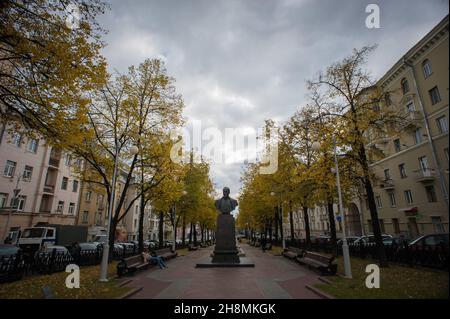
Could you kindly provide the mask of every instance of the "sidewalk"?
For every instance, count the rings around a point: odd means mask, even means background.
[[[143,287],[143,289],[129,298],[134,299],[174,299],[178,298],[185,299],[229,299],[233,298],[242,299],[263,299],[267,298],[280,299],[320,299],[320,297],[304,286],[321,282],[318,279],[319,275],[281,256],[276,256],[245,244],[240,245],[247,256],[251,258],[255,264],[255,268],[194,268],[198,260],[211,254],[213,248],[204,248],[168,262],[168,269],[159,269],[155,267],[147,271],[139,272],[134,276],[129,278],[133,280],[127,287]]]

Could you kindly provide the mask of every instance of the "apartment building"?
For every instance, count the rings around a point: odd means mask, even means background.
[[[3,239],[7,232],[32,226],[39,222],[74,225],[76,221],[77,204],[80,191],[80,184],[76,172],[82,164],[81,160],[68,161],[71,155],[50,146],[42,138],[29,138],[11,130],[5,123],[0,128],[0,232]]]
[[[372,142],[385,155],[372,159],[371,168],[377,179],[374,183],[374,189],[380,222],[382,231],[390,234],[405,235],[413,238],[419,235],[440,232],[448,232],[448,188],[449,184],[448,173],[448,156],[449,139],[448,135],[449,101],[449,62],[448,15],[409,51],[379,80],[377,85],[385,94],[386,100],[383,106],[394,111],[404,119],[398,132],[377,139]],[[372,231],[369,209],[366,203],[364,216],[368,216],[364,221],[364,226],[368,233]]]

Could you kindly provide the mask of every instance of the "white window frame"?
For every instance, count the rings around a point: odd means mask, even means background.
[[[5,166],[3,174],[3,176],[10,178],[14,177],[14,174],[17,166],[17,162],[12,161],[8,160],[7,159]]]
[[[75,203],[69,203],[68,214],[70,215],[74,215],[75,211]]]
[[[5,193],[0,193],[0,208],[2,208],[7,207],[8,197],[9,194]]]
[[[23,174],[23,180],[25,181],[29,181],[27,182],[31,181],[32,176],[33,172],[33,167],[29,166],[30,165],[25,165],[25,166]]]
[[[439,133],[443,134],[448,132],[448,124],[446,116],[445,115],[436,119],[436,122],[438,127]]]
[[[11,144],[15,146],[20,148],[22,139],[22,134],[18,133],[19,132],[14,132],[12,136],[12,139]]]
[[[425,59],[422,63],[422,69],[424,77],[425,78],[427,78],[433,74],[431,62],[429,59]]]
[[[38,146],[39,142],[39,140],[37,139],[30,138],[28,142],[28,145],[27,150],[32,153],[37,153]]]
[[[389,192],[389,196],[390,202],[391,207],[395,207],[397,206],[396,204],[396,200],[395,193],[393,192]]]
[[[383,207],[382,204],[381,196],[379,195],[378,195],[374,198],[376,198],[377,208],[381,208]]]
[[[411,190],[405,190],[404,192],[405,200],[407,204],[413,204],[414,202]]]
[[[63,213],[64,209],[64,203],[65,205],[64,201],[58,201],[56,212],[60,212]]]

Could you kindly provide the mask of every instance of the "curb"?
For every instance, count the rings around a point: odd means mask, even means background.
[[[327,284],[332,285],[332,282],[329,280],[323,277],[318,277],[319,280]]]
[[[130,297],[143,289],[143,286],[138,287],[134,288],[133,289],[121,296],[115,299],[126,299]]]
[[[305,285],[305,289],[306,288],[310,290],[319,296],[325,299],[336,299],[330,295],[327,294],[323,292],[316,288],[309,285]]]
[[[134,281],[132,279],[128,279],[126,280],[125,280],[116,286],[121,287],[122,287]]]

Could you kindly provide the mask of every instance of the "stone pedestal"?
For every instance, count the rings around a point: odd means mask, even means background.
[[[212,263],[239,263],[239,259],[238,252],[236,245],[235,228],[235,221],[233,216],[229,214],[220,214],[217,219],[217,223],[216,240],[215,249],[213,254]]]
[[[195,266],[199,268],[218,267],[254,267],[254,263],[248,258],[239,256],[239,251],[236,246],[235,229],[235,221],[233,216],[229,214],[220,214],[217,219],[216,242],[214,251],[211,258],[206,258]]]

